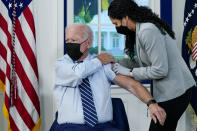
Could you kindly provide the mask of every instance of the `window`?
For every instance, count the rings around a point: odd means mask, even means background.
[[[119,46],[119,35],[118,34],[113,32],[112,35],[112,40],[113,48],[118,48]]]
[[[104,47],[106,43],[104,42],[107,41],[107,32],[101,32],[101,46]]]
[[[107,14],[107,11],[109,4],[112,0],[70,0],[72,1],[67,1],[67,12],[67,24],[75,23],[75,22],[88,24],[91,28],[93,32],[93,41],[92,46],[90,52],[93,53],[98,54],[102,52],[103,51],[111,53],[113,56],[118,57],[123,57],[125,56],[124,51],[124,43],[125,39],[124,35],[121,35],[117,33],[115,27],[111,22]],[[135,0],[138,5],[141,5],[150,7],[158,14],[159,14],[160,8],[160,1],[150,0]]]

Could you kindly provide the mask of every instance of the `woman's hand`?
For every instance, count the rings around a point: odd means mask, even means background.
[[[102,53],[96,57],[100,60],[102,64],[107,64],[113,62],[114,62],[114,57],[110,54],[106,53]]]
[[[115,63],[113,66],[112,70],[117,74],[125,75],[126,76],[130,76],[130,71],[132,70],[120,65],[119,63]]]

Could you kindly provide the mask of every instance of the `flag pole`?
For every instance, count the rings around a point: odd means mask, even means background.
[[[13,8],[12,19],[13,17],[12,24],[12,54],[11,58],[12,68],[11,80],[10,91],[10,105],[13,106],[17,98],[17,94],[18,90],[17,85],[16,68],[16,59],[15,55],[16,57],[15,46],[15,37],[16,31],[15,33],[16,25],[16,8],[15,6],[16,2],[17,1],[13,0]]]

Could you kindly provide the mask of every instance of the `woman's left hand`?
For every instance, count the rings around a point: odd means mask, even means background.
[[[157,119],[161,125],[164,125],[166,118],[166,113],[164,109],[160,107],[157,103],[153,104],[150,104],[149,108],[150,114],[154,122],[157,123]]]
[[[103,53],[99,54],[98,56],[96,56],[101,62],[103,64],[113,63],[114,62],[114,58],[111,54],[107,53]]]
[[[125,75],[126,76],[130,76],[130,70],[132,69],[129,69],[119,64],[120,63],[116,63],[112,66],[114,67],[112,68],[115,73],[118,74]]]

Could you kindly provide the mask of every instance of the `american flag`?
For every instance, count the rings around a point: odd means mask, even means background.
[[[184,29],[182,41],[182,55],[190,70],[196,82],[197,82],[197,0],[187,0],[185,1],[184,20]],[[190,102],[191,106],[189,106],[189,112],[191,112],[193,114],[192,119],[193,117],[193,122],[195,125],[197,130],[197,85],[196,87],[192,89],[192,96]],[[193,108],[190,108],[191,107]]]
[[[33,4],[32,0],[0,0],[0,87],[4,93],[4,104],[3,111],[4,115],[8,121],[8,130],[17,131],[25,131],[32,130],[36,131],[39,130],[41,122],[40,115],[40,107],[38,87],[38,71],[36,57],[36,38],[34,20],[34,11]]]

